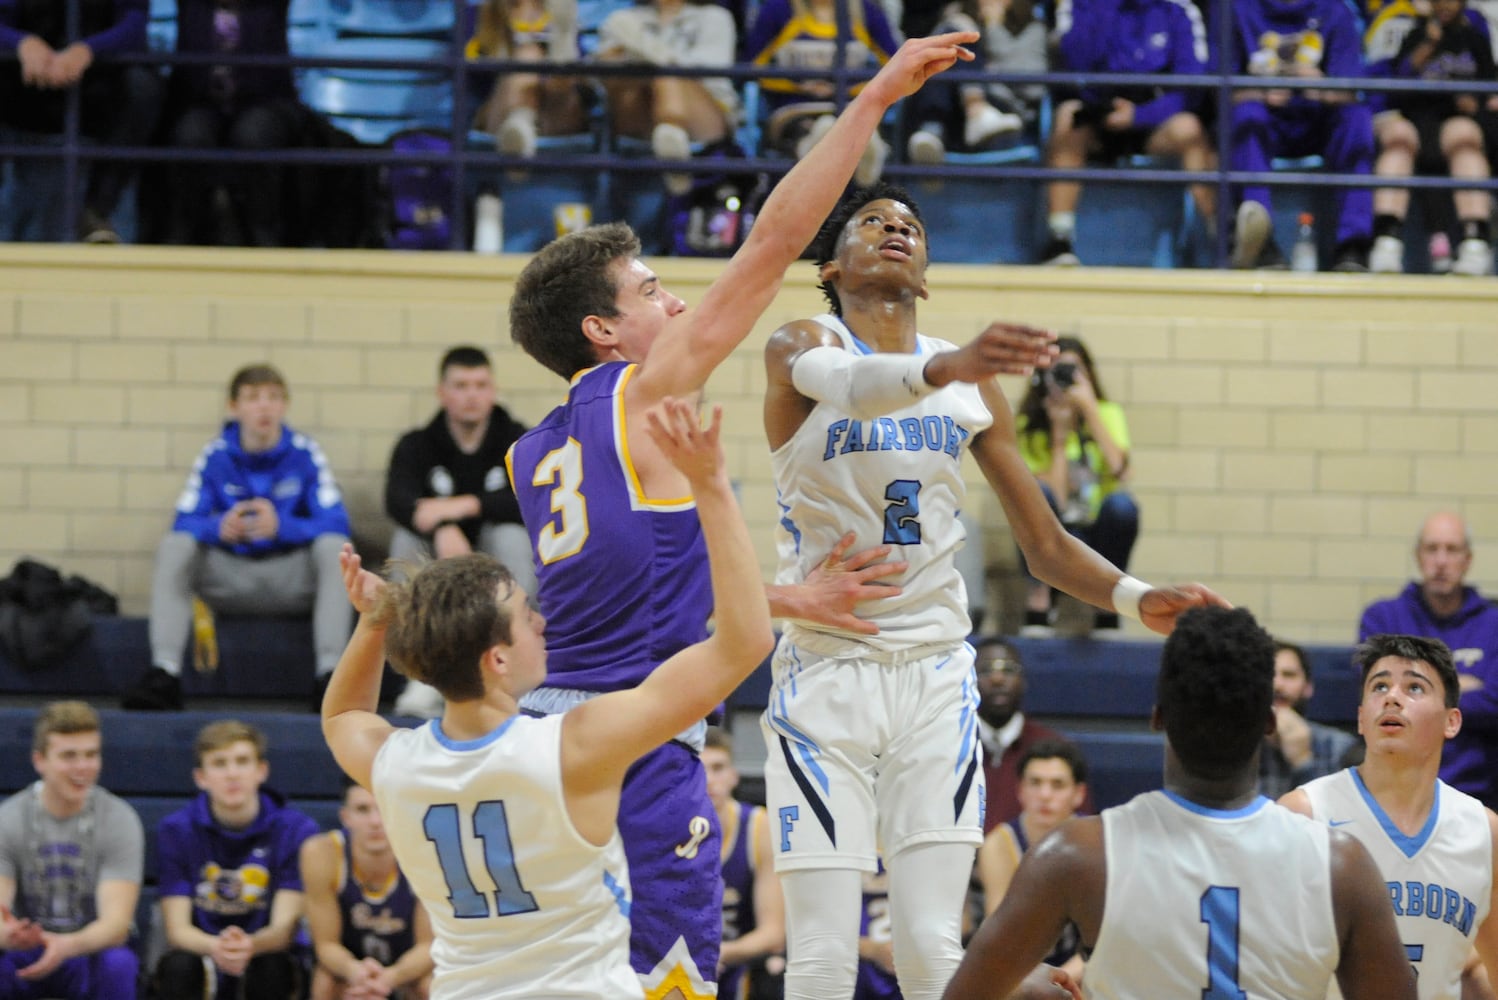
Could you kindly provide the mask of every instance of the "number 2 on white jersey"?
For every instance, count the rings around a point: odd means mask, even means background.
[[[537,487],[551,486],[549,507],[557,517],[543,526],[537,537],[537,552],[543,564],[549,564],[576,554],[581,548],[589,533],[586,498],[580,492],[583,476],[581,448],[576,439],[569,437],[564,445],[546,454],[537,464],[530,484]]]

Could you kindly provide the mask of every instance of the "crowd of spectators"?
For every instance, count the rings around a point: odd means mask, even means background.
[[[1052,86],[994,80],[934,84],[892,117],[866,149],[856,180],[876,180],[893,149],[916,166],[940,165],[951,154],[989,153],[1026,145],[1056,169],[1127,165],[1141,157],[1190,170],[1264,171],[1315,156],[1328,171],[1399,179],[1415,174],[1486,180],[1498,133],[1498,94],[1450,90],[1450,83],[1495,81],[1491,18],[1498,6],[1485,0],[1247,0],[1230,4],[1201,0],[959,0],[951,3],[808,0],[671,0],[579,6],[576,0],[485,0],[469,5],[454,31],[469,59],[536,62],[536,70],[500,71],[479,61],[466,73],[473,128],[490,134],[501,154],[533,157],[539,137],[578,134],[594,124],[643,143],[663,162],[726,153],[798,157],[818,141],[856,81],[835,74],[864,72],[890,58],[902,31],[978,30],[974,69],[996,75],[1050,71],[1133,75],[1223,72],[1263,77],[1265,86],[1235,90],[1227,104],[1232,119],[1218,126],[1218,95],[1209,89],[1155,83]],[[0,138],[28,144],[63,131],[68,89],[79,91],[80,134],[95,144],[258,151],[353,143],[301,100],[291,67],[181,62],[165,73],[130,58],[146,49],[146,0],[78,0],[80,23],[70,32],[63,4],[36,0],[0,1],[0,47],[13,46],[18,58],[0,67]],[[333,245],[316,216],[318,174],[305,169],[177,162],[139,171],[140,240],[173,243]],[[175,45],[180,54],[287,55],[289,0],[178,0]],[[1342,187],[1331,270],[1403,270],[1410,188]],[[1492,271],[1487,189],[1424,190],[1417,196],[1437,267],[1468,275]],[[1229,241],[1233,267],[1280,268],[1286,260],[1273,238],[1270,187],[1256,182],[1233,189]],[[51,235],[112,243],[120,200],[137,178],[133,164],[92,160],[75,230]],[[1086,263],[1089,248],[1075,244],[1082,185],[1062,179],[1047,185],[1046,240],[1035,260],[1053,264]],[[1305,86],[1321,77],[1430,81],[1448,89],[1371,92]],[[546,65],[584,61],[671,69],[661,76],[552,73]],[[1198,183],[1191,193],[1208,236],[1218,228],[1217,186]],[[680,195],[692,188],[694,173],[665,171],[666,190]],[[711,72],[736,67],[762,70],[753,84]]]

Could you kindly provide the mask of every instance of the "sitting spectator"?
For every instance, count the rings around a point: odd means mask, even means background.
[[[1338,771],[1349,764],[1359,743],[1352,735],[1335,728],[1306,719],[1306,710],[1314,691],[1310,663],[1303,648],[1278,640],[1275,645],[1273,706],[1276,720],[1276,732],[1266,737],[1260,756],[1259,790],[1262,795],[1275,799],[1309,781]]]
[[[495,402],[495,387],[489,359],[479,347],[461,346],[450,349],[440,362],[437,395],[441,409],[426,427],[408,432],[399,440],[391,456],[385,487],[386,510],[397,525],[389,548],[392,559],[413,563],[427,557],[447,558],[480,549],[504,563],[526,593],[536,593],[531,547],[507,473],[505,454],[526,428]],[[441,713],[442,699],[437,690],[412,679],[395,704],[396,712],[430,718]]]
[[[1090,352],[1081,340],[1069,336],[1058,339],[1059,355],[1049,370],[1035,374],[1017,410],[1016,429],[1022,454],[1064,527],[1122,570],[1126,570],[1139,529],[1139,511],[1133,496],[1124,489],[1130,463],[1130,439],[1122,407],[1110,401],[1097,375]],[[1051,625],[1052,591],[1048,584],[1030,580],[1025,625],[1045,629]],[[1097,628],[1119,628],[1118,614],[1098,611],[1093,619]]]
[[[476,127],[493,135],[500,153],[527,158],[535,155],[537,135],[564,135],[583,131],[585,124],[585,112],[578,83],[570,76],[514,71],[495,74],[470,69],[469,82],[483,87],[474,121]],[[501,59],[540,63],[569,63],[579,60],[577,0],[485,0],[480,7],[467,6],[467,11],[476,12],[475,28],[465,50],[468,59]]]
[[[1370,174],[1373,156],[1371,112],[1354,91],[1275,88],[1273,80],[1364,76],[1358,24],[1343,0],[1237,0],[1229,6],[1235,20],[1234,47],[1225,60],[1230,72],[1265,77],[1266,87],[1234,92],[1230,165],[1235,171],[1270,171],[1273,157],[1302,157],[1319,153],[1329,170],[1338,173]],[[1232,267],[1283,268],[1284,256],[1271,237],[1270,190],[1266,185],[1245,185],[1236,217]],[[1372,232],[1372,194],[1367,188],[1341,188],[1339,218],[1332,271],[1366,271]]]
[[[312,113],[298,101],[290,66],[235,66],[195,63],[174,65],[168,84],[167,143],[179,149],[209,150],[223,148],[254,151],[291,148],[301,144]],[[268,247],[285,245],[283,200],[285,168],[264,162],[245,166],[191,163],[176,165],[163,194],[166,216],[165,241],[172,244],[214,243]],[[290,0],[241,0],[232,4],[211,0],[178,0],[177,53],[288,55],[287,13]]]
[[[63,131],[68,90],[78,88],[81,133],[108,146],[145,146],[154,132],[164,96],[159,76],[148,66],[96,63],[97,58],[143,51],[147,43],[148,0],[80,0],[78,41],[67,30],[69,4],[48,0],[8,0],[0,4],[0,51],[14,51],[18,59],[0,64],[0,123],[27,132],[55,135]],[[91,244],[118,242],[111,218],[135,170],[132,164],[101,161],[91,163],[76,237]],[[21,233],[54,240],[60,233]]]
[[[32,762],[40,780],[0,803],[0,995],[12,999],[50,997],[71,1000],[135,1000],[139,961],[128,944],[143,874],[144,838],[141,821],[132,806],[97,785],[102,759],[98,713],[81,701],[59,701],[42,707],[33,728]]]
[[[1069,170],[1083,167],[1091,153],[1110,162],[1127,155],[1179,156],[1185,170],[1209,170],[1216,162],[1200,118],[1191,108],[1196,102],[1191,92],[1148,87],[1090,86],[1059,101],[1047,150],[1048,165]],[[1203,73],[1208,55],[1201,16],[1192,5],[1174,0],[1059,0],[1056,22],[1059,69],[1115,73]],[[1080,262],[1073,246],[1081,184],[1075,181],[1053,181],[1047,186],[1049,241],[1040,258],[1049,265],[1074,265]],[[1204,219],[1215,219],[1215,187],[1194,184],[1192,194]]]
[[[1498,95],[1413,92],[1387,94],[1388,102],[1399,116],[1379,116],[1380,150],[1376,172],[1380,176],[1407,177],[1417,168],[1423,173],[1448,173],[1454,177],[1485,179],[1491,173],[1485,146],[1498,147]],[[1495,65],[1485,22],[1481,28],[1467,16],[1464,0],[1435,0],[1431,15],[1416,20],[1392,62],[1391,73],[1395,78],[1440,81],[1494,81]],[[1490,273],[1493,262],[1489,228],[1491,197],[1486,190],[1472,189],[1451,192],[1460,233],[1452,273],[1477,276]],[[1369,269],[1382,273],[1397,273],[1403,269],[1404,244],[1401,235],[1410,198],[1409,188],[1385,188],[1375,192],[1374,240]]]
[[[1078,813],[1087,797],[1087,763],[1076,746],[1064,740],[1043,740],[1032,745],[1019,759],[1019,800],[1023,811],[1016,817],[996,826],[987,834],[978,852],[976,866],[983,893],[983,912],[986,917],[999,907],[1024,854],[1045,836]],[[1075,925],[1069,923],[1044,962],[1066,968],[1074,979],[1081,980],[1082,957],[1079,953],[1080,939]]]
[[[977,643],[976,663],[978,706],[978,735],[983,748],[986,797],[983,818],[985,836],[1001,823],[1014,819],[1021,813],[1019,761],[1031,747],[1043,741],[1062,741],[1058,732],[1026,716],[1022,709],[1025,687],[1024,665],[1015,649],[999,637],[986,637]],[[1092,811],[1089,793],[1084,793],[1083,811]]]
[[[784,970],[785,935],[783,894],[773,864],[767,809],[733,798],[740,776],[733,762],[731,741],[721,729],[708,728],[701,757],[709,793],[722,832],[723,886],[723,936],[718,969],[718,995],[723,997],[762,996]]]
[[[739,97],[731,80],[725,77],[638,76],[608,76],[604,82],[613,126],[623,135],[650,139],[654,156],[666,160],[688,160],[692,143],[719,144],[731,135],[740,111]],[[731,13],[707,0],[652,0],[611,13],[601,25],[597,59],[656,66],[726,68],[734,64],[736,41]],[[663,179],[671,194],[684,194],[691,188],[691,175],[671,171]]]
[[[899,45],[877,0],[862,0],[846,5],[851,37],[839,37],[836,0],[763,0],[744,48],[745,59],[759,66],[798,70],[835,70],[840,49],[844,67],[856,70],[886,64]],[[766,147],[800,159],[830,130],[835,120],[837,84],[831,79],[760,78],[763,112],[768,115],[765,139]],[[868,187],[880,178],[888,152],[887,143],[876,133],[867,145],[853,178],[857,186]],[[849,95],[858,93],[858,85],[848,88]]]
[[[308,838],[301,847],[300,866],[308,923],[316,958],[309,1000],[349,1000],[390,997],[405,1000],[424,998],[433,963],[431,956],[432,931],[429,918],[397,864],[372,792],[349,780],[338,816],[342,828]]]
[[[929,164],[941,162],[950,143],[965,151],[979,151],[1036,124],[1045,89],[1039,85],[1011,85],[999,83],[954,85],[935,80],[910,97],[909,115],[919,124],[908,140],[907,155],[911,162]],[[1047,33],[1044,23],[1035,16],[1034,0],[961,0],[948,6],[934,32],[979,31],[977,68],[992,73],[1042,73],[1047,71]]]
[[[182,707],[181,668],[196,593],[213,610],[244,614],[300,614],[312,610],[316,661],[316,691],[320,695],[351,631],[352,614],[344,595],[336,557],[350,530],[340,491],[319,445],[283,423],[289,397],[284,377],[270,365],[256,364],[237,371],[229,385],[229,420],[198,458],[179,499],[173,528],[158,547],[153,575],[150,621],[151,667],[124,693],[123,708],[172,711]]]
[[[1420,529],[1414,554],[1421,579],[1409,583],[1398,596],[1374,602],[1364,609],[1358,629],[1359,643],[1377,634],[1411,635],[1441,640],[1450,648],[1460,679],[1461,730],[1444,743],[1440,775],[1443,782],[1482,801],[1489,809],[1498,808],[1498,741],[1491,735],[1498,726],[1498,606],[1464,581],[1472,562],[1472,546],[1465,521],[1453,512],[1430,514]]]
[[[195,740],[193,780],[201,792],[191,804],[163,818],[157,832],[160,903],[167,948],[155,968],[157,995],[170,998],[209,997],[219,1000],[283,1000],[299,987],[300,967],[290,950],[304,911],[298,860],[302,843],[319,832],[313,820],[286,804],[283,798],[264,785],[269,775],[265,736],[254,727],[233,719],[205,725]]]

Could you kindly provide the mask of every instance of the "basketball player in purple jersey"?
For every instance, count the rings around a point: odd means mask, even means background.
[[[846,108],[827,137],[791,170],[766,201],[749,236],[693,311],[666,289],[641,259],[637,237],[622,223],[594,227],[558,240],[537,254],[518,279],[510,310],[511,335],[528,353],[571,384],[568,399],[511,448],[510,474],[535,551],[541,613],[548,619],[549,681],[522,704],[536,713],[561,712],[596,694],[635,687],[662,659],[702,638],[712,607],[701,530],[687,484],[646,433],[643,413],[667,395],[692,396],[748,334],[850,179],[859,158],[885,111],[936,73],[972,55],[960,47],[977,39],[971,32],[909,40]],[[704,730],[699,724],[637,762],[626,777],[618,818],[635,892],[631,917],[631,960],[651,998],[712,996],[720,937],[719,831],[697,755]],[[887,545],[844,560],[840,544],[822,571],[802,585],[766,588],[773,615],[811,615],[836,627],[873,631],[852,614],[857,602],[891,592],[877,583],[905,564],[881,564]],[[1032,360],[1046,352],[1038,343],[1027,348]]]

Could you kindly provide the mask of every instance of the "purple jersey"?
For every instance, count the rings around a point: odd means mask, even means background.
[[[723,941],[735,940],[756,929],[754,902],[755,864],[752,855],[756,813],[762,813],[763,809],[748,803],[736,803],[737,815],[736,829],[723,831],[726,852],[722,864],[723,895],[722,910]],[[745,966],[726,967],[719,979],[719,996],[731,1000],[741,995],[740,984],[745,978]]]
[[[337,898],[342,920],[341,944],[357,958],[372,958],[388,967],[413,947],[416,899],[407,880],[398,867],[387,884],[374,891],[367,890],[355,875],[351,839],[345,830],[336,830],[331,834],[340,845],[342,860]]]
[[[693,498],[646,498],[629,456],[624,414],[624,390],[637,367],[614,361],[586,370],[574,378],[566,401],[514,444],[509,455],[510,476],[535,553],[540,608],[547,621],[549,686],[599,692],[632,688],[670,655],[704,638],[712,604],[708,562]]]
[[[267,926],[273,896],[279,890],[303,891],[298,862],[301,844],[319,831],[314,820],[286,805],[280,796],[261,787],[259,811],[254,821],[245,829],[231,829],[218,823],[211,814],[207,793],[202,793],[189,805],[165,817],[158,826],[158,875],[160,897],[185,896],[192,900],[192,924],[200,930],[216,935],[232,924],[252,933]]]

